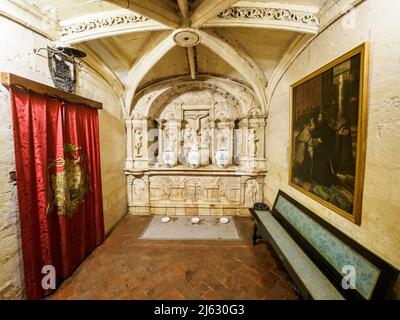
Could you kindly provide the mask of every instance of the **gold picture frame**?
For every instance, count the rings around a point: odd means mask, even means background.
[[[369,43],[364,43],[293,84],[290,88],[290,146],[289,185],[342,216],[356,224],[361,225],[362,202],[365,166],[367,116],[367,94],[369,71]]]

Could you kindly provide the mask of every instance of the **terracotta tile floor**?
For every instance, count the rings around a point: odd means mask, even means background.
[[[49,299],[216,299],[299,299],[285,271],[270,248],[263,243],[253,246],[251,242],[252,228],[253,224],[250,218],[234,218],[243,239],[236,241],[168,241],[140,240],[138,239],[152,217],[126,216],[117,226],[103,244],[96,249],[76,270]]]

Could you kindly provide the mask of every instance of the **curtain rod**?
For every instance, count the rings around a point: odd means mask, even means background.
[[[81,96],[66,92],[61,90],[26,78],[16,75],[12,73],[4,72],[0,72],[1,84],[8,88],[13,85],[19,86],[38,93],[43,94],[50,96],[54,96],[74,103],[79,103],[84,104],[92,108],[97,109],[102,109],[102,103],[86,98]]]

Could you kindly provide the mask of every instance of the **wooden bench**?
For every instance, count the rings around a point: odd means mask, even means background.
[[[260,237],[269,243],[277,254],[296,286],[302,298],[320,300],[337,300],[350,299],[365,300],[390,298],[393,286],[399,274],[398,270],[364,247],[322,219],[280,190],[276,198],[271,211],[250,210],[255,221],[253,239],[254,245]]]

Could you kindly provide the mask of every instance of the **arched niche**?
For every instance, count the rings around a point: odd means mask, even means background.
[[[214,165],[221,167],[236,165],[250,170],[264,166],[264,136],[265,116],[252,90],[243,84],[226,78],[210,77],[205,77],[194,80],[183,77],[157,83],[143,89],[136,95],[127,120],[127,168],[145,169],[154,166],[163,166],[172,167],[180,165],[195,167]],[[196,155],[198,150],[199,156],[199,164],[189,160],[192,153]]]
[[[160,82],[143,89],[135,96],[132,107],[126,120],[127,130],[127,149],[126,172],[129,181],[136,181],[128,184],[128,195],[130,211],[134,213],[161,213],[161,207],[171,211],[177,208],[189,208],[193,210],[212,210],[219,214],[223,208],[235,208],[233,212],[245,213],[251,201],[262,200],[262,188],[265,170],[264,133],[266,115],[258,103],[253,91],[245,85],[228,79],[213,77],[206,77],[193,80],[182,78]],[[136,196],[142,193],[146,195],[140,199]],[[251,195],[250,200],[245,200],[246,195]]]
[[[251,109],[258,108],[260,114],[265,115],[266,113],[263,105],[260,105],[253,90],[248,86],[240,82],[225,78],[206,75],[208,76],[199,76],[195,81],[185,76],[161,81],[146,87],[139,91],[135,96],[129,112],[126,118],[133,118],[135,112],[147,117],[151,117],[156,113],[158,108],[164,104],[167,100],[172,99],[185,92],[192,90],[211,90],[228,99],[233,101],[238,105],[240,112],[240,117],[246,117]]]

